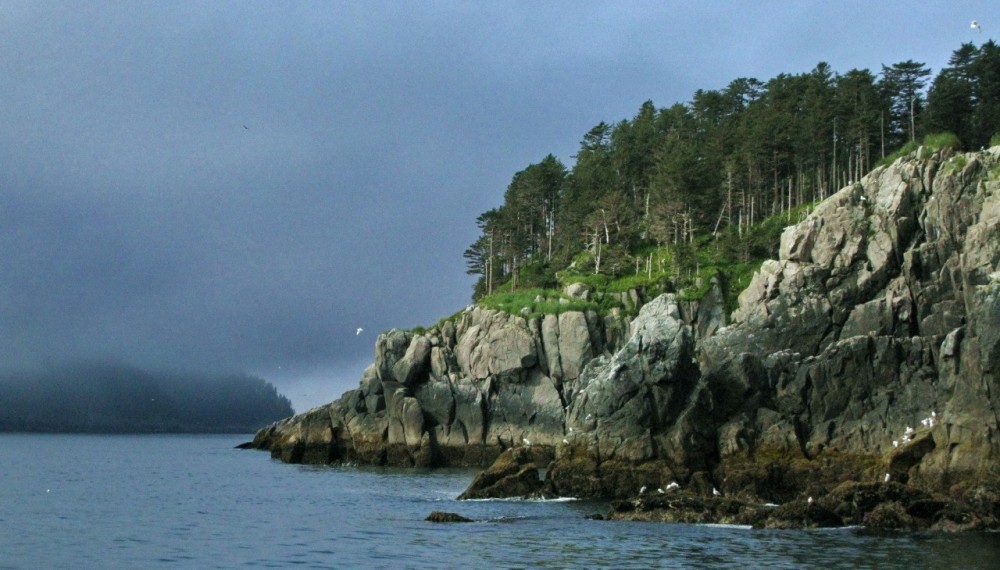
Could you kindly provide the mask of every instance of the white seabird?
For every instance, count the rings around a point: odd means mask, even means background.
[[[809,496],[807,500],[807,502],[809,505],[813,504],[814,500],[812,496]]]
[[[356,336],[361,334],[362,333],[364,329],[360,327],[359,326],[356,330]]]
[[[972,20],[970,26],[971,29],[975,30],[980,33],[981,33],[981,27],[979,23],[975,20]]]
[[[713,496],[717,496],[715,497],[721,496],[721,492],[720,492],[715,488],[713,486]]]
[[[527,438],[523,438],[522,440],[525,446],[530,446],[531,444],[531,443]]]
[[[891,477],[889,473],[886,473],[884,477],[884,482],[889,482]]]
[[[644,494],[647,489],[647,488],[645,485],[641,487],[639,491],[639,495]]]
[[[678,489],[680,486],[677,482],[671,482],[667,487],[668,490]]]
[[[665,492],[663,488],[658,488],[657,491],[660,494],[664,494]]]

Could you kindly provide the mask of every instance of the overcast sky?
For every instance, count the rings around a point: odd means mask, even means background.
[[[330,401],[358,383],[379,331],[434,323],[469,303],[472,284],[461,253],[477,236],[476,215],[499,204],[513,173],[551,153],[570,166],[580,141],[591,126],[633,117],[645,99],[661,107],[690,100],[696,89],[720,89],[738,76],[767,80],[779,73],[805,73],[824,60],[840,73],[913,59],[938,71],[961,43],[989,38],[1000,25],[996,0],[964,1],[547,2],[543,1],[271,2],[140,1],[64,2],[0,0],[0,369],[24,369],[80,359],[109,358],[149,368],[236,370],[256,374],[274,382],[299,410]],[[981,35],[969,27],[973,18],[982,23]]]

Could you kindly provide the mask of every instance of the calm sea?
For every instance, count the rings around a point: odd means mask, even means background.
[[[418,472],[382,469],[293,466],[271,460],[266,453],[232,449],[250,436],[200,435],[120,436],[0,434],[0,568],[222,568],[245,567],[363,568],[564,568],[733,567],[995,568],[1000,557],[1000,534],[871,536],[854,529],[777,532],[710,526],[588,521],[583,515],[604,511],[604,504],[580,501],[454,501],[474,476],[472,471]],[[422,520],[433,510],[454,511],[480,522],[468,524],[434,524]]]

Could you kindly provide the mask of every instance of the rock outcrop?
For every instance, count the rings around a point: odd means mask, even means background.
[[[543,484],[539,474],[539,470],[532,457],[530,447],[518,446],[509,449],[500,455],[490,467],[476,476],[467,490],[458,497],[459,500],[494,498],[498,497],[509,498],[513,497],[530,498],[542,496]]]
[[[546,467],[545,494],[633,499],[641,489],[662,489],[680,483],[688,494],[711,497],[714,488],[733,503],[712,508],[774,527],[847,521],[882,528],[981,528],[996,524],[1000,503],[992,485],[1000,475],[1000,146],[980,153],[958,154],[920,150],[837,192],[782,234],[779,259],[763,262],[725,327],[719,283],[698,307],[666,295],[648,301],[635,296],[638,315],[629,325],[621,315],[571,312],[531,320],[476,308],[424,335],[392,330],[378,338],[375,363],[365,373],[360,387],[333,403],[260,430],[253,444],[287,461],[387,463],[401,465],[481,465],[522,442],[536,465]],[[837,489],[878,483],[885,497],[870,508],[845,510]],[[771,513],[752,506],[769,503],[787,505]],[[895,485],[926,495],[892,494]],[[686,503],[672,500],[677,514]],[[575,286],[572,295],[588,294]]]
[[[374,363],[364,372],[358,389],[345,393],[339,400],[274,424],[258,432],[251,446],[272,451],[273,456],[289,462],[320,463],[344,462],[404,466],[486,466],[504,451],[528,441],[542,466],[550,461],[556,447],[566,436],[566,416],[571,387],[576,386],[586,365],[596,357],[611,355],[625,339],[629,321],[618,310],[603,318],[593,312],[571,311],[529,320],[497,311],[470,306],[456,322],[446,322],[423,334],[394,329],[377,337]],[[579,286],[569,292],[580,296]]]

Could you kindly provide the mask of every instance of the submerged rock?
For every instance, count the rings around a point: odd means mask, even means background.
[[[754,525],[765,517],[770,508],[763,505],[724,497],[702,496],[685,491],[658,493],[637,497],[629,500],[612,502],[608,519],[698,524],[719,524]]]
[[[458,514],[454,513],[438,511],[434,511],[428,515],[425,520],[431,522],[443,523],[466,522],[474,522],[473,519],[470,519]]]

